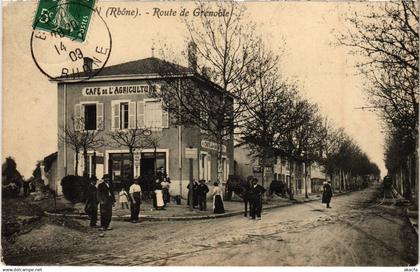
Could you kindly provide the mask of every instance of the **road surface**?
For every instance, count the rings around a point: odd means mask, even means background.
[[[378,187],[374,187],[333,198],[331,210],[317,201],[264,211],[261,221],[254,221],[241,216],[200,221],[183,221],[143,222],[139,224],[132,224],[125,222],[113,222],[114,229],[105,233],[105,237],[99,237],[99,232],[90,230],[80,235],[77,242],[71,243],[57,252],[54,248],[41,254],[17,258],[6,258],[14,264],[63,265],[179,265],[221,266],[225,265],[242,266],[404,266],[417,264],[417,236],[409,224],[403,213],[403,207],[382,204],[378,198]],[[87,227],[88,221],[81,221]],[[50,235],[60,235],[54,232]]]

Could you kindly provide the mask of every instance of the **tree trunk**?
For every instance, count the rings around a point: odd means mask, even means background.
[[[306,162],[303,163],[304,169],[304,186],[305,194],[305,198],[308,198],[308,186],[307,181],[308,183],[307,178],[307,166]]]
[[[92,176],[96,177],[96,150],[93,154],[92,161]]]
[[[155,180],[157,176],[157,148],[155,144],[154,149],[154,170]]]
[[[83,148],[84,164],[83,177],[88,178],[88,162],[87,149],[85,148]]]
[[[78,176],[78,171],[79,157],[78,158],[79,151],[76,151],[75,160],[75,166],[74,170],[75,176]]]
[[[130,158],[131,164],[130,183],[130,184],[134,183],[134,168],[135,170],[134,161],[134,153],[133,149],[129,149]],[[124,184],[124,188],[127,189],[128,185],[129,184]]]

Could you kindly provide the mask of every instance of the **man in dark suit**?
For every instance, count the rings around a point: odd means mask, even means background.
[[[247,217],[248,217],[248,205],[249,207],[249,211],[251,211],[250,193],[251,189],[251,185],[252,181],[254,178],[253,176],[248,176],[246,181],[244,181],[241,185],[242,192],[242,196],[244,203],[244,216]]]
[[[205,180],[201,180],[198,182],[200,182],[197,188],[197,195],[199,207],[201,211],[205,211],[206,210],[207,194],[209,191],[209,189],[207,185],[205,184]]]
[[[110,182],[110,178],[108,174],[104,174],[102,181],[98,186],[98,199],[100,204],[101,226],[100,230],[104,231],[106,230],[110,230],[113,229],[109,227],[111,221],[112,215],[112,208],[115,202],[115,199],[113,191]]]
[[[250,214],[252,219],[256,219],[261,220],[262,200],[263,195],[266,191],[264,187],[258,184],[258,179],[254,178],[252,181],[252,185],[250,191],[250,197],[251,207]]]
[[[89,183],[87,191],[87,198],[85,207],[85,211],[88,215],[90,220],[90,227],[96,227],[97,219],[98,202],[97,195],[97,189],[96,185],[97,179],[96,177],[92,177],[89,181]]]

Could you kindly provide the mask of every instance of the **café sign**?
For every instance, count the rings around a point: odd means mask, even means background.
[[[206,148],[208,149],[217,151],[217,143],[206,140],[202,140],[201,143],[201,147]],[[222,152],[226,153],[227,149],[226,145],[222,145]]]
[[[86,87],[82,88],[82,96],[110,96],[123,95],[144,94],[148,94],[158,92],[160,91],[160,85],[135,84],[137,85],[126,85],[108,86],[90,87]]]

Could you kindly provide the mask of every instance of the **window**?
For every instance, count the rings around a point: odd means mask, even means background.
[[[164,128],[169,128],[169,116],[168,112],[163,109],[162,101],[158,100],[145,100],[137,102],[137,126],[142,128],[144,127],[149,128],[153,130],[158,130]]]
[[[169,117],[168,112],[162,109],[162,102],[159,100],[144,100],[135,102],[131,101],[116,100],[111,102],[112,112],[112,130],[121,129],[147,128],[156,130],[169,127]]]
[[[97,109],[96,104],[92,104],[90,105],[84,105],[84,110],[85,114],[84,119],[84,129],[87,130],[96,130],[97,121],[96,119],[96,115]]]
[[[159,101],[148,101],[145,105],[145,113],[146,111],[145,120],[145,126],[152,129],[157,128],[161,128],[162,126],[162,109],[161,102]]]
[[[205,152],[201,152],[200,155],[200,160],[199,164],[200,164],[199,174],[199,178],[200,180],[203,179],[207,181],[211,181],[211,155],[210,155]]]
[[[127,103],[121,103],[120,106],[121,117],[121,121],[120,128],[123,129],[127,129],[129,126],[129,104]]]
[[[227,180],[229,176],[229,159],[224,156],[223,156],[220,164],[219,165],[219,170],[218,168],[219,175],[222,179],[223,181],[227,181]]]
[[[113,101],[111,102],[112,108],[112,128],[113,130],[120,129],[130,129],[135,128],[135,118],[136,104],[135,102],[125,101]]]
[[[75,104],[74,113],[74,125],[76,131],[87,130],[103,130],[103,103],[89,102],[84,102],[79,104]]]

